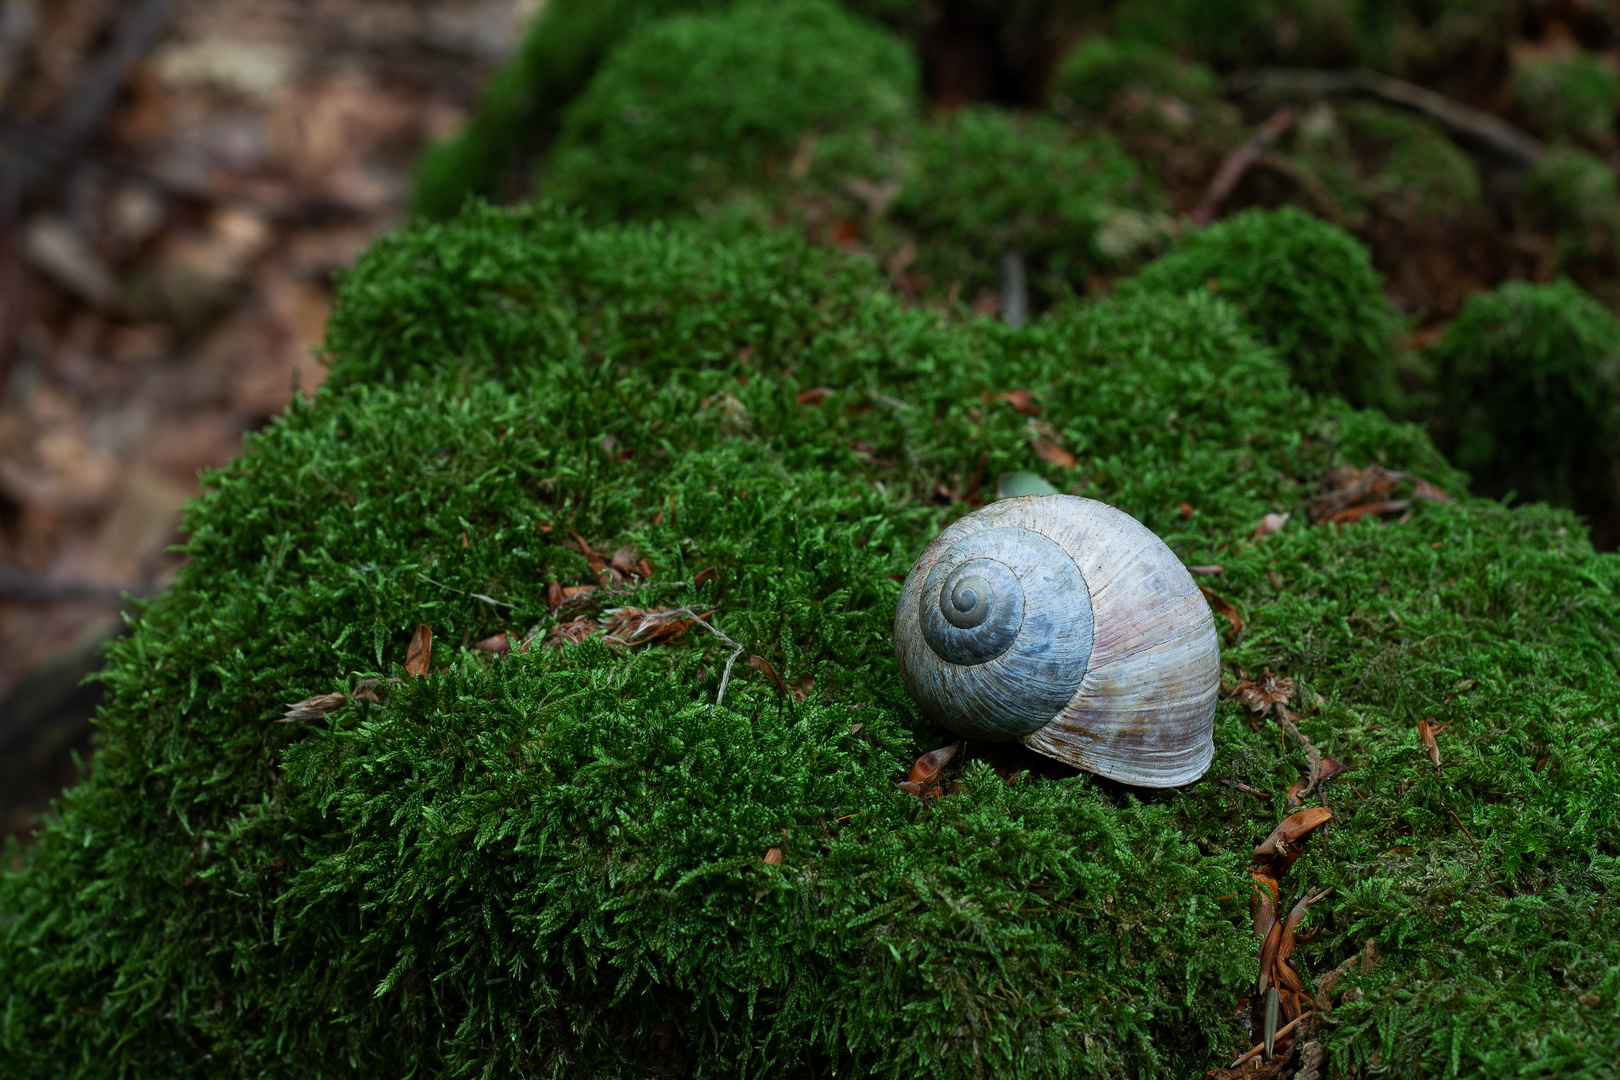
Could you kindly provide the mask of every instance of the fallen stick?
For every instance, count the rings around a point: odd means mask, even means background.
[[[1307,1011],[1277,1030],[1273,1042],[1278,1038],[1291,1031],[1307,1019],[1313,1016],[1314,1012]],[[1256,1045],[1232,1062],[1227,1068],[1236,1068],[1262,1052],[1265,1048],[1265,1042]]]
[[[1535,163],[1545,152],[1545,145],[1503,120],[1407,81],[1367,70],[1325,71],[1293,69],[1266,69],[1228,80],[1227,87],[1232,93],[1280,96],[1324,97],[1343,95],[1365,96],[1421,114],[1436,123],[1454,140],[1525,168]]]
[[[1219,208],[1251,166],[1261,159],[1268,149],[1293,123],[1297,114],[1292,106],[1284,106],[1271,115],[1241,147],[1229,154],[1222,163],[1201,200],[1190,215],[1193,226],[1202,227],[1212,222]]]

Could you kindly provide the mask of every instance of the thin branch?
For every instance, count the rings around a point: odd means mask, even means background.
[[[1314,1012],[1307,1011],[1277,1030],[1274,1039],[1283,1036],[1297,1027],[1306,1020],[1314,1016]],[[1265,1048],[1265,1042],[1256,1045],[1235,1060],[1228,1068],[1236,1068],[1262,1052]]]
[[[1228,88],[1234,92],[1276,96],[1321,97],[1343,95],[1367,96],[1427,117],[1458,142],[1525,168],[1533,164],[1546,152],[1543,144],[1500,118],[1462,104],[1426,88],[1393,77],[1366,70],[1330,71],[1290,69],[1270,69],[1229,79]]]
[[[418,571],[418,577],[423,580],[452,592],[478,599],[489,604],[511,610],[517,610],[516,605],[497,600],[485,594],[457,589],[435,580]]]
[[[716,700],[711,709],[712,716],[722,703],[733,666],[738,658],[746,651],[744,646],[732,639],[708,622],[705,618],[689,608],[684,607],[656,613],[648,613],[648,619],[657,618],[660,622],[676,618],[684,618],[692,620],[706,629],[724,644],[732,649],[725,666]]]
[[[1192,223],[1199,228],[1208,225],[1213,219],[1220,206],[1231,193],[1251,166],[1260,159],[1271,145],[1292,126],[1297,114],[1293,107],[1287,106],[1279,109],[1261,125],[1249,139],[1223,161],[1205,194],[1191,214]]]

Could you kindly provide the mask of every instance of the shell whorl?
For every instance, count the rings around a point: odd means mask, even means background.
[[[1213,716],[1219,681],[1218,643],[1209,607],[1179,559],[1149,530],[1124,513],[1092,500],[1051,494],[999,501],[951,525],[922,553],[903,587],[895,625],[897,658],[908,689],[927,715],[954,732],[986,741],[1018,740],[1044,754],[1127,783],[1159,787],[1187,783],[1203,773],[1213,756]]]

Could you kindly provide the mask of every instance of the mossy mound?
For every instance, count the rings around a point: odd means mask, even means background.
[[[1221,99],[1219,77],[1205,64],[1185,61],[1167,50],[1143,41],[1121,41],[1099,36],[1085,38],[1065,60],[1054,79],[1051,93],[1055,102],[1066,101],[1074,107],[1096,115],[1102,113],[1120,94],[1129,91],[1171,95],[1193,104],[1203,104]]]
[[[1008,253],[1019,254],[1027,265],[1031,289],[1042,303],[1084,291],[1087,275],[1143,260],[1166,242],[1169,220],[1153,213],[1153,191],[1134,161],[1108,135],[1077,136],[1055,120],[986,107],[967,107],[920,128],[911,144],[909,169],[891,210],[893,221],[919,237],[917,268],[937,285],[956,283],[969,294],[996,287],[998,261]]]
[[[1336,820],[1296,866],[1288,886],[1336,889],[1310,916],[1322,936],[1297,955],[1317,975],[1377,936],[1385,961],[1349,979],[1326,1041],[1333,1068],[1423,1073],[1603,1075],[1620,1043],[1620,732],[1608,718],[1620,689],[1613,636],[1620,560],[1594,554],[1567,513],[1470,501],[1418,504],[1409,520],[1251,534],[1262,513],[1300,508],[1327,467],[1378,460],[1462,492],[1418,430],[1301,393],[1220,297],[1147,292],[1012,330],[899,306],[865,268],[775,236],[724,246],[680,230],[588,230],[550,213],[482,210],[382,241],[345,282],[332,332],[333,380],[251,443],[189,512],[191,564],[113,651],[97,769],[0,885],[0,1047],[19,1076],[735,1075],[1186,1076],[1251,1039],[1231,1018],[1256,972],[1244,870],[1305,759],[1223,703],[1209,778],[1176,792],[1129,791],[1091,778],[1002,780],[970,745],[952,793],[926,804],[894,788],[914,754],[948,742],[903,696],[888,636],[899,578],[924,542],[967,508],[948,493],[976,473],[1025,470],[1132,512],[1190,562],[1225,564],[1215,586],[1248,620],[1224,659],[1302,678],[1306,735],[1353,770],[1331,793]],[[742,666],[715,707],[727,647],[700,627],[651,647],[604,639],[495,657],[455,644],[564,623],[547,590],[593,580],[577,535],[606,550],[632,543],[653,569],[586,609],[689,605],[774,668],[791,694]],[[396,674],[419,621],[435,633],[431,670],[311,722],[277,724],[288,702]],[[1429,714],[1451,721],[1437,772],[1414,729]],[[1043,463],[1033,437],[1071,448],[1076,469]],[[1028,389],[1045,411],[1029,418],[994,395]]]
[[[1620,500],[1620,483],[1612,464],[1620,447],[1620,323],[1606,308],[1566,280],[1543,285],[1511,281],[1493,292],[1470,297],[1440,343],[1428,351],[1442,395],[1441,440],[1456,465],[1492,478],[1492,495],[1516,492],[1521,499],[1555,501],[1588,513],[1607,510]]]
[[[1567,57],[1553,57],[1526,64],[1514,73],[1509,87],[1514,106],[1520,116],[1538,132],[1552,139],[1573,140],[1602,150],[1614,146],[1617,114],[1620,110],[1620,77],[1594,57],[1581,54]]]
[[[906,43],[826,0],[785,0],[779,3],[746,3],[719,14],[679,16],[653,22],[630,35],[611,53],[580,97],[569,106],[541,183],[542,193],[604,221],[669,216],[724,202],[736,188],[765,189],[786,182],[795,152],[806,140],[836,132],[882,141],[909,128],[920,93],[915,62]]]
[[[1273,211],[1247,210],[1208,229],[1190,234],[1179,249],[1155,261],[1121,286],[1130,292],[1211,289],[1236,305],[1255,332],[1270,341],[1288,361],[1295,381],[1313,392],[1339,394],[1356,405],[1382,407],[1398,416],[1402,410],[1394,353],[1401,318],[1381,292],[1381,283],[1364,247],[1350,235],[1293,207]]]
[[[1620,185],[1608,163],[1588,152],[1568,146],[1551,149],[1529,170],[1519,199],[1518,214],[1525,225],[1551,236],[1555,263],[1563,272],[1607,276],[1615,268],[1620,249]]]

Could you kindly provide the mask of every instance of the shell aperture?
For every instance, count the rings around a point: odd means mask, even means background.
[[[1092,607],[1087,585],[1072,557],[1059,544],[1029,529],[987,529],[963,538],[940,557],[929,572],[916,604],[922,636],[936,659],[939,677],[920,691],[919,700],[932,715],[951,715],[953,729],[977,738],[1003,742],[1029,733],[1047,722],[1070,701],[1084,676],[1092,642]],[[1009,679],[1020,687],[1019,694],[1006,693]]]

